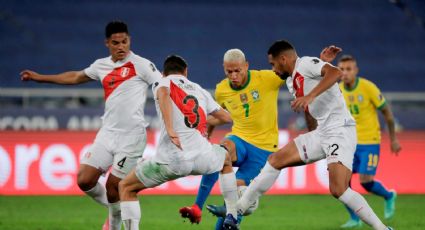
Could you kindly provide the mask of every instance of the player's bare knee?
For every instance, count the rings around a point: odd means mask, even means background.
[[[119,199],[119,195],[118,186],[119,182],[117,181],[112,182],[108,181],[106,184],[107,198],[110,203],[114,203],[118,201]]]
[[[237,161],[237,157],[235,144],[230,140],[226,139],[222,141],[221,145],[225,146],[228,151],[228,153],[230,157],[231,162],[235,162]]]
[[[281,169],[285,167],[284,165],[284,161],[281,158],[277,152],[273,153],[268,157],[268,163],[273,167],[276,169]]]
[[[127,193],[129,192],[129,188],[130,184],[124,179],[125,180],[121,180],[118,184],[118,189],[120,196],[123,194]]]
[[[330,188],[330,192],[335,198],[339,198],[347,189],[347,187],[343,186],[338,186],[336,185],[332,186],[332,185],[328,188]]]
[[[224,166],[232,166],[232,162],[231,157],[229,153],[226,153],[224,162]]]
[[[93,177],[90,175],[84,173],[80,171],[77,176],[77,183],[79,187],[82,191],[87,191],[91,189],[96,186],[97,182],[97,178]]]

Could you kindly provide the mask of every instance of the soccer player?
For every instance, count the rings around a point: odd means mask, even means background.
[[[127,26],[124,22],[113,21],[108,23],[105,29],[106,38],[105,43],[109,50],[111,56],[97,60],[86,69],[78,71],[72,71],[51,75],[42,75],[30,70],[21,71],[21,80],[26,81],[46,82],[65,85],[80,84],[95,80],[100,81],[104,89],[105,103],[105,109],[102,126],[89,150],[81,160],[77,178],[77,182],[80,189],[100,204],[109,208],[109,216],[102,229],[116,230],[121,229],[121,220],[118,189],[118,182],[125,177],[136,164],[138,159],[141,158],[146,145],[146,132],[145,128],[148,124],[144,117],[144,111],[147,89],[150,84],[158,81],[162,76],[152,62],[135,54],[130,51],[130,38]],[[106,182],[106,188],[98,182],[99,177],[107,171],[112,164],[112,170]]]
[[[157,152],[153,158],[141,162],[136,167],[126,178],[119,183],[119,188],[121,200],[122,218],[126,230],[138,230],[141,213],[139,202],[137,198],[137,192],[160,185],[165,182],[189,175],[210,174],[216,172],[220,172],[221,191],[227,206],[227,215],[223,225],[224,229],[237,229],[236,210],[237,195],[236,180],[229,154],[228,155],[226,147],[212,144],[207,140],[207,123],[211,125],[218,125],[231,122],[230,114],[223,109],[217,104],[209,93],[197,84],[187,80],[187,65],[184,59],[173,54],[164,61],[164,78],[154,83],[153,88],[157,112],[161,120],[161,132]]]
[[[355,122],[347,108],[337,82],[342,77],[342,72],[337,68],[314,57],[298,57],[296,50],[289,42],[282,40],[276,42],[268,49],[268,59],[274,71],[286,80],[289,91],[295,98],[291,103],[292,110],[303,111],[309,116],[317,121],[316,129],[305,134],[300,135],[276,152],[272,153],[262,171],[251,183],[238,202],[238,212],[243,213],[264,193],[272,186],[283,168],[307,164],[326,158],[329,172],[329,188],[332,195],[355,211],[360,218],[375,229],[392,229],[385,226],[372,210],[364,198],[358,193],[350,189],[349,185],[353,160],[357,139],[356,135]]]
[[[348,107],[356,122],[357,136],[357,147],[354,155],[353,168],[353,173],[360,173],[360,182],[363,188],[368,191],[384,198],[385,202],[384,216],[387,220],[395,214],[395,201],[397,196],[395,190],[388,190],[378,181],[374,180],[379,160],[381,135],[380,134],[380,126],[378,118],[377,110],[381,111],[387,124],[391,141],[390,146],[392,153],[398,154],[401,148],[395,134],[394,118],[391,110],[382,94],[375,84],[363,78],[357,76],[359,71],[355,58],[349,55],[344,55],[339,59],[338,66],[342,72],[342,80],[340,87]],[[350,219],[340,227],[344,228],[349,228],[356,227],[361,225],[361,221],[354,211],[347,207],[350,214]]]
[[[230,112],[233,120],[232,132],[226,136],[222,143],[229,151],[234,166],[239,167],[236,174],[239,196],[243,193],[252,180],[256,177],[272,152],[276,151],[278,146],[278,133],[277,110],[279,88],[286,82],[272,71],[268,70],[249,70],[249,65],[243,52],[238,49],[230,49],[224,54],[223,65],[226,78],[216,85],[215,98],[218,103]],[[203,176],[198,192],[195,204],[180,209],[181,217],[188,218],[193,223],[199,223],[201,220],[203,206],[211,190],[218,178],[218,173]],[[321,54],[322,58],[332,60],[341,49],[335,46],[331,46],[324,49]],[[224,216],[226,212],[224,206],[207,205],[207,209],[217,216]],[[219,217],[215,228],[220,230],[224,219]],[[251,213],[258,205],[257,201],[250,209]],[[210,125],[209,130],[210,135],[214,127]],[[241,215],[237,220],[241,221]]]

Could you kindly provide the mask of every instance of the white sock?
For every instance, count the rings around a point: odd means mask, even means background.
[[[138,230],[139,228],[139,224],[141,217],[141,211],[139,201],[122,201],[120,202],[121,210],[121,214],[122,220],[124,224],[125,230]]]
[[[387,228],[376,215],[367,202],[360,194],[350,188],[348,188],[338,199],[352,209],[360,218],[363,221],[377,230],[383,230],[387,229]]]
[[[238,210],[241,214],[245,213],[248,208],[257,201],[262,194],[269,190],[279,176],[280,170],[274,168],[267,162],[261,171],[261,172],[251,183],[237,203]]]
[[[219,176],[220,184],[220,189],[224,199],[226,206],[227,210],[227,214],[232,214],[236,219],[237,215],[236,203],[238,199],[238,194],[236,180],[235,174],[236,173],[232,172],[231,173],[221,174],[221,172]]]
[[[120,202],[115,202],[117,203],[110,203],[109,206],[109,229],[112,230],[121,230],[121,222],[122,224],[121,215],[121,211]]]
[[[84,191],[87,195],[91,197],[97,202],[102,205],[106,207],[108,207],[108,203],[109,204],[107,200],[106,189],[103,185],[98,182],[92,189],[85,191]]]

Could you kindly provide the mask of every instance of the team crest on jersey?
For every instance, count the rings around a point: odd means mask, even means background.
[[[258,101],[260,98],[260,96],[258,90],[252,90],[251,92],[252,98],[253,96],[254,101]]]
[[[317,59],[312,59],[312,61],[314,64],[318,64],[320,61]]]
[[[359,103],[363,102],[363,98],[364,99],[362,95],[358,95],[358,99],[357,97],[358,101],[359,102],[361,102]]]
[[[128,76],[130,72],[130,68],[126,67],[122,67],[121,70],[120,76],[123,78],[127,77]]]
[[[248,98],[246,93],[242,93],[241,95],[240,93],[240,99],[243,104],[249,103],[248,102]]]
[[[353,95],[349,95],[348,99],[349,99],[350,102],[354,102],[354,96]]]

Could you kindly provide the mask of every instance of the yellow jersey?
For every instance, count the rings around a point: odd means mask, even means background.
[[[344,96],[344,98],[349,109],[356,122],[357,135],[358,139],[358,144],[379,144],[381,140],[380,126],[378,117],[377,110],[382,109],[387,102],[376,85],[370,81],[363,78],[357,77],[354,87],[351,89],[346,88],[343,83],[340,83],[340,88]]]
[[[230,82],[227,78],[217,84],[215,94],[216,101],[230,113],[233,120],[233,125],[231,131],[228,135],[234,135],[259,148],[268,151],[276,151],[278,146],[278,124],[277,109],[279,88],[286,82],[270,70],[249,70],[247,82],[240,89],[235,89],[231,87]]]

